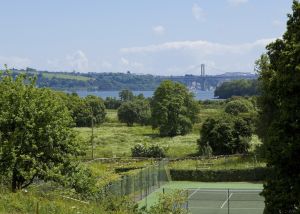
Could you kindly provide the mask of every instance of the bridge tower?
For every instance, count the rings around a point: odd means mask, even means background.
[[[205,64],[201,64],[201,76],[205,76]]]

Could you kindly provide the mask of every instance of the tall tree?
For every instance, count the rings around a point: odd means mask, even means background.
[[[123,89],[123,90],[119,92],[119,96],[121,101],[123,102],[132,101],[134,99],[134,95],[133,92],[127,89]]]
[[[39,89],[35,87],[34,80],[27,79],[25,75],[19,75],[14,79],[8,71],[0,75],[0,169],[0,173],[10,178],[12,190],[15,191],[28,186],[36,179],[41,179],[45,180],[52,179],[58,180],[61,176],[71,164],[71,160],[74,156],[79,154],[78,146],[75,141],[73,131],[69,128],[72,123],[72,119],[66,106],[62,104],[63,100],[54,92],[48,89]]]
[[[186,134],[192,130],[192,125],[196,122],[198,110],[198,105],[193,98],[193,96],[184,85],[170,81],[163,81],[160,85],[155,91],[151,105],[152,119],[152,123],[153,128],[159,128],[160,134],[162,136],[171,136],[182,135]]]
[[[268,166],[272,169],[273,173],[268,178],[265,184],[263,193],[266,205],[265,213],[300,213],[300,167],[299,163],[300,159],[300,3],[297,1],[293,1],[292,14],[288,14],[287,30],[282,39],[279,39],[267,46],[267,54],[262,56],[260,60],[257,62],[262,95],[260,101],[261,108],[259,133],[263,141],[265,149]]]

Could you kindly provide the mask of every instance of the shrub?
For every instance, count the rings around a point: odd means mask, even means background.
[[[169,193],[165,194],[161,194],[159,197],[159,199],[158,203],[150,207],[150,210],[147,212],[145,213],[152,214],[185,214],[189,213],[185,206],[187,202],[187,195],[184,191],[180,191],[176,190],[178,191],[173,191]]]
[[[120,122],[123,122],[127,124],[127,126],[131,126],[135,123],[142,124],[140,125],[145,125],[149,124],[150,120],[150,114],[151,116],[149,102],[146,100],[136,99],[136,100],[123,103],[118,110],[118,118]]]
[[[141,157],[158,158],[163,158],[167,155],[165,155],[165,150],[157,145],[151,145],[149,146],[141,144],[137,144],[131,149],[132,155],[132,157]]]
[[[253,110],[253,106],[251,102],[245,99],[237,99],[228,102],[225,107],[225,112],[229,114],[236,115],[238,115],[240,113],[245,113],[249,112]]]
[[[170,172],[172,180],[177,181],[190,181],[213,182],[229,182],[252,181],[264,181],[266,177],[270,171],[268,168],[258,167],[259,168],[247,169],[235,169],[213,170],[185,170],[171,169]]]
[[[211,147],[213,155],[224,155],[240,153],[247,153],[250,146],[250,138],[252,134],[252,128],[251,124],[247,121],[240,117],[231,117],[227,115],[223,115],[215,118],[208,118],[204,123],[200,132],[201,137],[198,141],[199,148],[199,152],[203,155],[208,155],[203,153],[204,149]]]

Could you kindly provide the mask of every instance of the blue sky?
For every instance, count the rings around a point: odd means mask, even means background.
[[[0,4],[1,8],[0,19],[0,65],[6,64],[10,67],[21,68],[31,67],[44,70],[59,71],[104,72],[125,72],[129,70],[134,73],[146,73],[160,75],[200,74],[199,64],[206,63],[206,74],[218,74],[226,72],[253,72],[254,62],[265,50],[266,44],[282,36],[286,26],[286,14],[291,11],[292,0],[53,0],[49,1],[33,0],[2,0]]]

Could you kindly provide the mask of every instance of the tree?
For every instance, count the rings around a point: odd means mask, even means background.
[[[133,92],[127,89],[125,89],[119,92],[120,101],[121,100],[123,102],[132,101],[134,98]]]
[[[287,29],[282,39],[278,39],[267,46],[267,53],[260,58],[257,62],[257,68],[259,75],[259,79],[261,95],[258,103],[261,109],[260,118],[260,122],[258,131],[263,143],[264,149],[266,153],[267,165],[272,171],[269,175],[264,186],[263,195],[265,198],[265,213],[271,213],[275,214],[284,213],[300,213],[300,169],[299,165],[300,157],[300,98],[300,21],[300,3],[297,1],[293,1],[292,14],[288,15]]]
[[[76,142],[74,132],[69,128],[73,122],[70,114],[62,99],[57,94],[48,89],[39,89],[35,87],[35,80],[29,79],[24,75],[19,75],[14,79],[7,70],[0,76],[0,168],[0,172],[10,179],[12,191],[27,187],[36,179],[48,180],[50,179],[59,180],[66,170],[71,164],[71,160],[77,155],[79,155],[79,148]]]
[[[199,152],[204,155],[210,155],[211,151],[213,155],[226,155],[240,153],[240,154],[247,153],[250,146],[250,140],[252,133],[252,128],[251,124],[247,121],[240,117],[233,117],[225,114],[215,118],[208,118],[203,124],[200,133],[201,138],[198,141],[199,148]],[[208,152],[204,151],[210,151]]]
[[[193,125],[196,121],[198,112],[199,112],[198,105],[193,98],[193,96],[184,85],[170,81],[163,81],[160,85],[156,90],[153,97],[151,105],[152,119],[152,124],[153,128],[159,128],[160,134],[162,136],[169,136],[184,135],[191,131]]]
[[[214,93],[215,97],[217,97],[221,99],[227,99],[233,96],[249,96],[258,95],[259,93],[257,80],[256,79],[250,80],[243,79],[241,80],[234,80],[227,82],[222,83],[221,85],[216,87],[216,89]]]
[[[105,109],[104,101],[100,98],[96,96],[90,95],[84,98],[80,98],[77,94],[67,94],[67,95],[63,93],[64,94],[60,94],[64,99],[65,103],[70,111],[73,118],[76,126],[79,127],[91,127],[92,125],[92,118],[93,120],[94,125],[98,125],[104,122],[106,114]]]
[[[127,124],[127,126],[132,126],[134,122],[142,125],[146,125],[150,123],[150,119],[151,115],[150,110],[150,105],[148,101],[146,100],[136,99],[136,100],[123,103],[118,110],[118,118],[120,122],[123,122]]]
[[[88,95],[84,100],[87,107],[88,108],[89,108],[91,112],[91,116],[92,116],[94,120],[94,124],[97,125],[98,125],[104,122],[106,114],[105,109],[104,101],[99,97],[92,95]]]
[[[234,115],[238,115],[240,113],[247,113],[254,110],[254,108],[251,102],[250,102],[245,99],[234,99],[236,100],[232,100],[227,103],[224,110],[225,110],[226,113]]]

